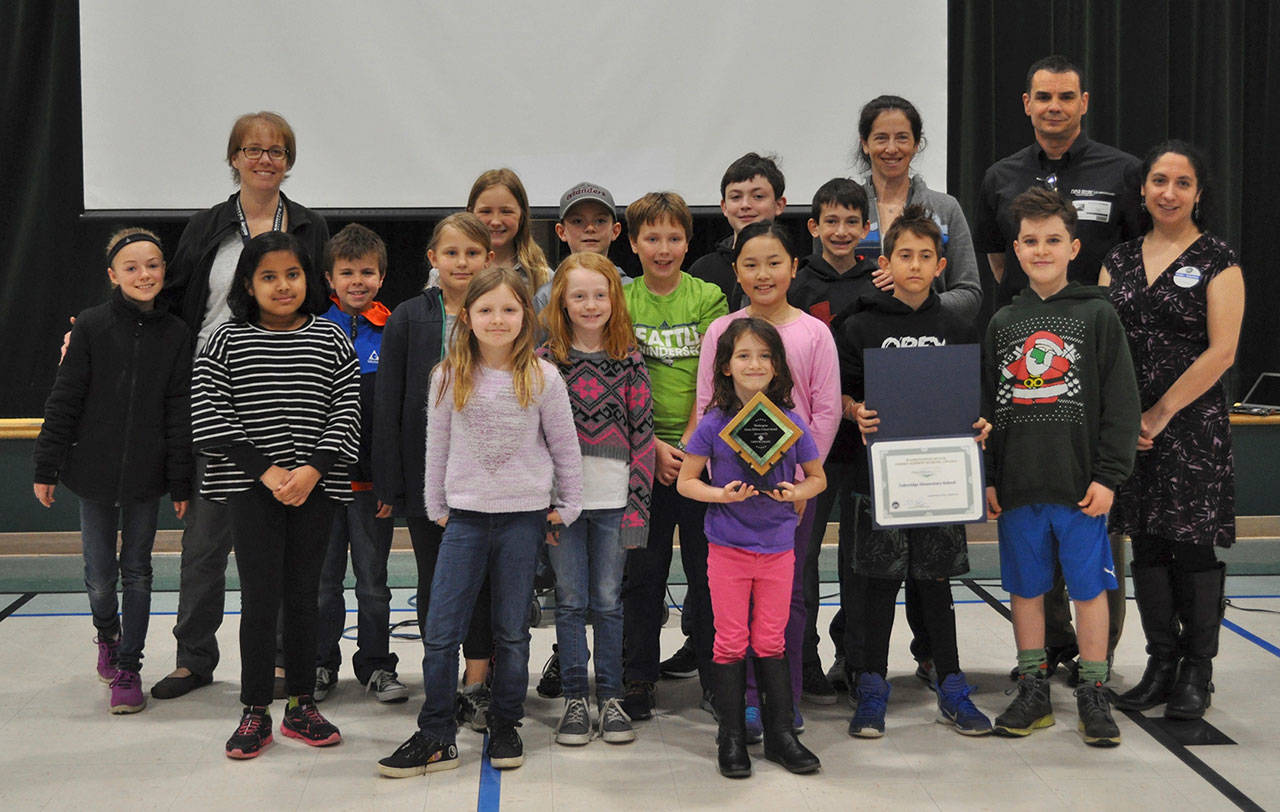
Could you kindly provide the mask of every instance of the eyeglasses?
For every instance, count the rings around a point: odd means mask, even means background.
[[[239,150],[248,160],[253,161],[259,160],[265,151],[272,161],[280,161],[285,159],[289,155],[289,151],[282,147],[275,146],[268,148],[264,148],[256,146],[240,147]]]
[[[1036,179],[1043,187],[1052,191],[1058,191],[1058,178],[1056,172],[1044,177]]]

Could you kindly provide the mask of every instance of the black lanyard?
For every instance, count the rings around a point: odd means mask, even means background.
[[[250,232],[244,212],[241,203],[239,194],[236,197],[236,211],[239,222],[239,227],[242,240],[246,245],[251,238]],[[282,195],[278,200],[276,212],[273,220],[272,231],[283,231],[283,226],[284,212],[285,212]]]

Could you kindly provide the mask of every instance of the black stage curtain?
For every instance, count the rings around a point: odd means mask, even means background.
[[[1089,136],[1142,157],[1151,147],[1170,136],[1187,140],[1204,150],[1211,169],[1209,227],[1239,250],[1247,284],[1247,311],[1237,359],[1237,385],[1248,387],[1259,372],[1280,370],[1280,321],[1273,316],[1280,299],[1280,268],[1275,243],[1275,206],[1266,201],[1280,183],[1275,147],[1280,136],[1280,4],[1250,0],[1120,0],[955,0],[950,9],[948,182],[952,193],[972,213],[985,167],[1031,142],[1033,136],[1022,107],[1026,68],[1038,58],[1053,53],[1065,54],[1083,68],[1090,99],[1085,124]]]
[[[1237,0],[1207,3],[1169,0],[990,0],[975,2],[956,0],[950,10],[948,186],[969,212],[986,166],[1031,141],[1031,132],[1020,105],[1026,67],[1042,55],[1061,51],[1082,63],[1091,97],[1086,125],[1091,136],[1139,155],[1165,136],[1183,137],[1206,149],[1214,173],[1212,227],[1240,249],[1250,297],[1238,361],[1245,385],[1260,371],[1280,369],[1280,320],[1270,316],[1280,301],[1280,270],[1270,238],[1276,233],[1273,194],[1280,186],[1280,169],[1273,147],[1280,137],[1280,9],[1272,2]],[[135,223],[83,219],[77,0],[7,0],[0,9],[0,195],[0,382],[0,417],[39,416],[56,369],[57,348],[68,316],[105,298],[107,287],[102,248],[114,228]],[[388,240],[392,271],[384,299],[393,304],[413,293],[425,272],[421,255],[432,223],[387,219],[368,223]],[[699,217],[691,256],[705,252],[725,228],[721,217]],[[182,228],[177,218],[149,222],[172,251]],[[873,85],[863,96],[893,91],[891,77],[866,77]],[[791,198],[802,202],[812,190],[792,189]],[[130,88],[120,88],[119,104],[129,104]],[[625,242],[615,257],[627,266]],[[334,232],[346,221],[330,218]]]

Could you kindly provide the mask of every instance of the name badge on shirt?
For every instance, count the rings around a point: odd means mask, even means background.
[[[1072,202],[1077,212],[1078,219],[1084,221],[1109,222],[1111,217],[1112,203],[1108,201],[1094,200],[1083,200],[1077,199]]]
[[[1202,277],[1200,270],[1192,266],[1183,266],[1174,271],[1173,278],[1174,284],[1179,287],[1188,289],[1196,286],[1200,281]]]

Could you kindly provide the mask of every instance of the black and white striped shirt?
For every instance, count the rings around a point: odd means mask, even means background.
[[[321,471],[324,494],[340,502],[352,499],[347,467],[358,459],[360,416],[358,364],[351,343],[336,323],[312,317],[302,326],[292,331],[274,331],[243,322],[227,322],[214,331],[195,362],[192,383],[192,434],[197,450],[211,458],[200,491],[204,498],[220,502],[255,485],[259,476],[272,464],[291,469],[309,463]]]

